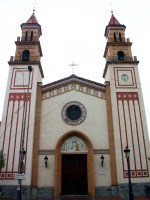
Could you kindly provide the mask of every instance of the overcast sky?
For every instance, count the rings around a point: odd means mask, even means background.
[[[121,0],[36,0],[35,15],[39,23],[42,27],[41,46],[42,46],[43,56],[41,61],[45,77],[43,80],[43,85],[59,79],[72,75],[72,68],[68,65],[74,62],[79,65],[75,69],[75,74],[77,75],[97,82],[104,83],[102,76],[105,64],[105,60],[103,57],[106,41],[104,35],[105,27],[107,26],[111,16],[111,6],[115,16],[121,24],[126,25],[126,38],[130,38],[130,41],[133,42],[132,51],[133,56],[137,56],[139,62],[139,71],[141,80],[141,84],[143,95],[149,132],[150,132],[150,66],[149,62],[150,33],[150,21],[149,0],[125,0],[127,1]],[[10,57],[15,55],[15,43],[17,36],[21,36],[21,31],[20,27],[21,23],[25,23],[32,14],[34,0],[0,0],[0,23],[1,27],[0,42],[1,49],[0,53],[0,121],[1,119],[3,106],[7,80],[9,67],[7,62],[9,61]]]

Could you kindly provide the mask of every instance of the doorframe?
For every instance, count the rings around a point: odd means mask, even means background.
[[[61,181],[62,175],[62,162],[61,149],[62,145],[68,138],[72,136],[76,136],[80,138],[84,141],[87,146],[88,150],[87,155],[87,175],[88,191],[88,195],[91,196],[95,196],[95,187],[94,170],[94,165],[93,146],[91,142],[88,137],[84,134],[78,131],[70,131],[72,132],[68,132],[61,137],[58,142],[56,146],[55,159],[55,170],[54,187],[54,198],[57,198],[61,196],[61,185],[62,179]]]

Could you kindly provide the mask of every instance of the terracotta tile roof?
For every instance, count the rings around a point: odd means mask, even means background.
[[[112,15],[108,24],[105,29],[105,35],[104,33],[105,37],[107,37],[108,29],[111,28],[118,27],[124,29],[126,28],[126,26],[122,24],[120,24],[120,23],[115,17],[113,13],[112,14]]]
[[[112,15],[108,25],[121,25],[117,19],[115,17],[113,13]]]
[[[34,14],[34,12],[29,19],[28,19],[26,23],[37,23],[38,25],[38,22]]]
[[[39,36],[43,35],[42,34],[41,25],[39,24],[35,16],[34,11],[33,13],[29,19],[24,23],[21,24],[21,26],[22,30],[25,26],[25,28],[29,27],[33,27],[33,26],[37,28],[38,26]]]

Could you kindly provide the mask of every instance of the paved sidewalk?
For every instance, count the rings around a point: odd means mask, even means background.
[[[96,200],[123,200],[123,198],[96,198]],[[86,200],[89,198],[63,198],[63,200]],[[134,200],[150,200],[150,198],[142,197],[134,197]],[[33,200],[55,200],[51,198],[39,198],[37,199],[30,199]],[[1,198],[0,196],[0,200],[17,200],[13,198]]]

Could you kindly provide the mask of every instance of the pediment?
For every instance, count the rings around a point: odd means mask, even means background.
[[[62,94],[73,90],[97,97],[97,98],[101,98],[105,99],[105,85],[103,84],[98,83],[90,80],[79,77],[75,75],[72,75],[68,77],[42,86],[42,100],[48,99]]]

